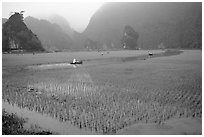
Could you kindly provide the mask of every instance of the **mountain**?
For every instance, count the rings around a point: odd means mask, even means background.
[[[151,3],[149,2],[141,3],[137,2],[131,3],[132,2],[123,3],[117,2],[119,3],[107,3],[102,6],[92,17],[85,31],[81,34],[84,37],[77,43],[83,45],[87,38],[94,41],[98,47],[103,48],[104,45],[110,49],[119,48],[123,47],[121,40],[124,35],[125,26],[131,26],[134,30],[139,35],[137,43],[140,48],[148,49],[152,49],[157,48],[161,44],[168,48],[202,48],[202,2],[191,2],[193,3],[185,2],[181,3],[163,2],[155,2]]]
[[[51,51],[64,50],[71,49],[73,44],[72,40],[69,36],[69,35],[64,32],[59,25],[55,24],[55,23],[53,24],[46,20],[42,19],[41,20],[28,16],[30,17],[26,17],[24,21],[27,26],[35,33],[37,34],[39,38],[42,43],[44,48]]]
[[[37,35],[32,32],[26,25],[23,21],[23,14],[21,13],[16,12],[12,15],[11,15],[9,19],[3,24],[2,31],[2,51],[18,50],[22,50],[30,52],[37,51],[44,51],[44,50],[39,39],[38,39]]]
[[[57,14],[55,14],[51,15],[48,19],[51,23],[55,23],[59,25],[63,31],[71,37],[72,37],[73,33],[73,31],[68,22],[64,17]]]

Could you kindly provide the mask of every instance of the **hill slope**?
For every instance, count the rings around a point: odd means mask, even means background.
[[[84,44],[85,39],[88,38],[92,40],[97,42],[101,48],[104,44],[109,48],[122,48],[121,39],[123,35],[124,26],[129,25],[134,28],[135,31],[139,33],[138,46],[144,48],[156,48],[162,43],[165,47],[174,48],[201,48],[202,42],[201,33],[202,35],[202,3],[195,2],[195,3],[161,3],[156,2],[152,3],[136,3],[107,3],[102,6],[92,17],[88,26],[82,34],[85,37],[78,44]]]
[[[72,37],[73,33],[73,31],[68,22],[64,17],[56,14],[52,15],[47,19],[52,23],[55,23],[59,25],[63,31],[71,37]]]
[[[33,33],[26,25],[23,21],[23,14],[21,13],[16,12],[12,15],[11,15],[9,19],[3,24],[2,35],[2,51],[19,50],[23,50],[31,52],[36,51],[44,51],[44,50],[36,34]]]
[[[35,33],[37,34],[42,43],[44,48],[48,50],[58,50],[71,49],[72,43],[72,39],[63,31],[59,25],[50,23],[49,21],[45,20],[39,20],[35,18],[28,16],[30,17],[26,17],[24,21],[27,26]]]

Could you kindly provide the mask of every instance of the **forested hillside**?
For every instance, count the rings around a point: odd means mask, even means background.
[[[6,21],[5,22],[2,27],[2,51],[20,50],[29,51],[27,52],[40,51],[44,51],[44,49],[36,34],[35,34],[29,29],[27,27],[23,20],[23,14],[21,13],[16,12]]]

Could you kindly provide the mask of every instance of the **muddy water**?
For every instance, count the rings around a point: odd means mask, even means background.
[[[2,110],[3,108],[9,113],[15,113],[16,115],[25,119],[27,123],[26,124],[25,123],[26,127],[30,127],[27,125],[35,125],[40,126],[43,130],[50,131],[54,133],[65,135],[80,135],[97,134],[92,132],[84,130],[85,129],[80,129],[71,125],[69,122],[61,122],[56,119],[54,119],[46,115],[43,115],[39,113],[32,111],[29,110],[25,108],[20,108],[14,105],[14,106],[11,105],[6,102],[3,101],[2,104]]]

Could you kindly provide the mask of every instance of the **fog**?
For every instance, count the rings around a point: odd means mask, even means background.
[[[16,12],[25,11],[24,13],[24,17],[31,16],[41,19],[46,19],[53,14],[58,14],[66,18],[69,23],[71,27],[77,31],[82,32],[87,26],[91,17],[96,11],[103,3],[101,2],[91,2],[81,3],[77,2],[77,3],[66,2],[62,3],[50,2],[51,3],[40,2],[36,3],[32,2],[3,2],[2,5],[2,17],[5,18],[9,18],[9,17],[11,14],[11,12]]]

